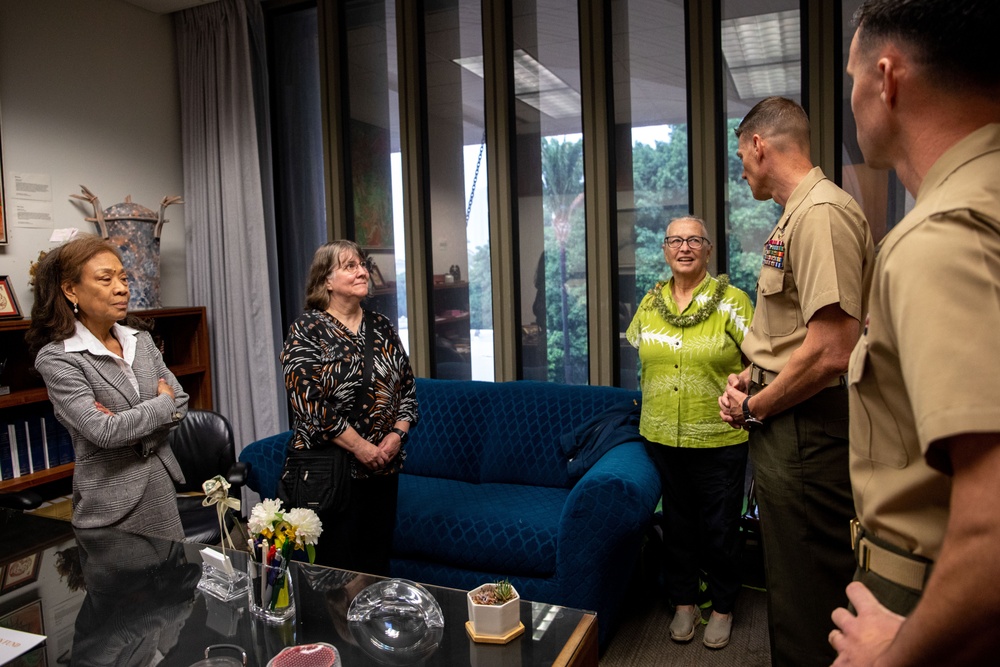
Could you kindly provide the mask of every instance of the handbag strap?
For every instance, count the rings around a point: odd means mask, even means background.
[[[372,320],[367,311],[363,311],[363,321],[365,326],[364,343],[364,361],[361,383],[356,387],[353,409],[348,421],[363,438],[368,435],[368,428],[362,433],[360,428],[363,397],[365,390],[370,386],[373,363],[373,356],[374,336]]]

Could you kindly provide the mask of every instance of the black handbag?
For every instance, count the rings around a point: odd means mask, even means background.
[[[321,449],[296,449],[289,445],[278,488],[278,497],[287,508],[298,507],[311,509],[317,512],[343,511],[349,503],[351,482],[351,453],[335,444],[330,447]],[[360,431],[363,422],[360,418],[364,390],[370,384],[373,352],[373,333],[370,319],[365,312],[365,345],[362,381],[357,387],[353,409],[348,421],[363,437],[367,434]]]
[[[277,495],[286,508],[298,507],[311,509],[317,512],[341,511],[346,508],[350,498],[351,466],[348,452],[336,445],[330,448],[317,450],[288,448]]]

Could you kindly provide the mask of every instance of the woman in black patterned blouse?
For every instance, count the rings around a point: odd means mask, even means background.
[[[369,287],[369,263],[358,245],[350,241],[336,241],[322,246],[315,252],[306,288],[306,309],[290,327],[281,356],[286,388],[294,416],[292,447],[314,449],[341,447],[351,454],[352,479],[349,504],[343,511],[322,513],[323,531],[317,549],[316,563],[387,576],[397,500],[398,475],[405,457],[404,446],[410,428],[417,423],[418,413],[413,374],[399,336],[385,316],[361,308]],[[363,381],[366,335],[373,335],[373,353],[370,384],[358,394],[358,385]],[[363,404],[355,411],[355,396],[360,396]]]

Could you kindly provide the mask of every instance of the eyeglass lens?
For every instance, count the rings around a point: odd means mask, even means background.
[[[370,259],[365,259],[364,261],[360,262],[353,260],[341,266],[341,268],[350,273],[354,273],[358,271],[359,268],[363,268],[370,273],[372,264]]]
[[[685,243],[693,250],[698,250],[704,245],[705,241],[704,237],[697,236],[686,238],[684,238],[677,236],[664,237],[664,244],[673,249],[678,249]]]

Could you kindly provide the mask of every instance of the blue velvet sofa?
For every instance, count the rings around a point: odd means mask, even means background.
[[[400,488],[391,567],[393,576],[466,590],[500,577],[509,578],[524,599],[597,611],[601,646],[611,637],[622,599],[640,552],[644,531],[649,524],[660,494],[659,479],[637,435],[605,452],[579,479],[572,479],[560,439],[606,410],[639,400],[639,393],[611,387],[574,386],[525,381],[498,383],[417,379],[417,395],[422,420],[411,433]],[[239,459],[253,464],[247,485],[267,497],[273,497],[288,432],[246,446]]]

